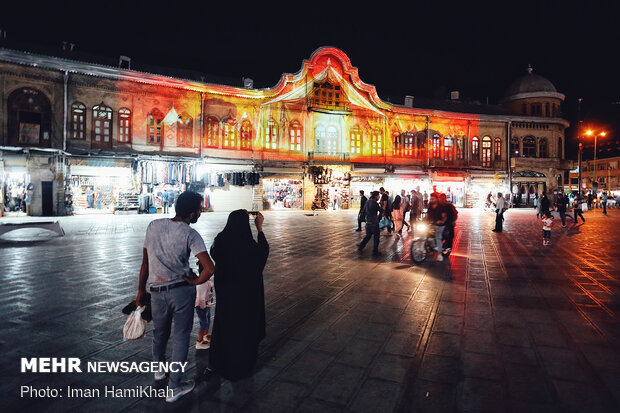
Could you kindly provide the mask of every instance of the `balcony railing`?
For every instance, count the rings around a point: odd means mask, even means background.
[[[350,153],[332,152],[308,152],[308,161],[337,161],[348,162],[350,159]]]

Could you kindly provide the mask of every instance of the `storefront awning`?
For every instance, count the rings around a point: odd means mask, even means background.
[[[102,177],[106,176],[113,177],[131,177],[132,172],[131,168],[111,167],[99,166],[77,165],[70,165],[70,174],[76,176],[98,176]]]

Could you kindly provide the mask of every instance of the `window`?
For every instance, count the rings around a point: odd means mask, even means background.
[[[177,147],[192,147],[193,129],[193,119],[186,113],[182,113],[178,120],[177,125]]]
[[[523,139],[523,157],[536,157],[536,141],[534,137],[529,136],[524,138]]]
[[[290,125],[289,133],[290,151],[301,151],[302,128],[299,122],[295,121]]]
[[[433,158],[441,158],[441,138],[439,134],[435,133],[436,134],[433,134],[432,142],[433,148]]]
[[[360,154],[363,152],[361,151],[362,145],[362,131],[358,128],[356,127],[351,130],[350,135],[350,152],[353,154]]]
[[[7,116],[8,141],[11,145],[22,146],[32,146],[51,147],[51,120],[52,114],[50,102],[44,94],[33,88],[22,88],[14,91],[8,96],[7,103]]]
[[[482,166],[485,167],[490,167],[491,165],[491,138],[487,136],[485,136],[482,140]]]
[[[372,131],[371,138],[371,151],[372,155],[382,155],[383,142],[382,141],[382,133],[380,129],[381,128],[376,128]]]
[[[413,134],[409,132],[405,132],[402,136],[403,142],[403,156],[411,157],[414,153],[414,140],[415,138]]]
[[[464,158],[464,143],[465,139],[464,136],[458,136],[456,140],[456,159],[461,160],[465,159]]]
[[[471,153],[472,155],[472,159],[479,159],[480,155],[479,146],[479,138],[477,137],[473,137],[471,145],[472,147]]]
[[[426,132],[422,131],[419,131],[415,136],[415,141],[416,145],[415,150],[415,156],[417,157],[424,158],[426,155],[426,150],[425,146],[426,140]]]
[[[208,117],[206,120],[206,126],[205,130],[206,132],[205,147],[215,147],[217,148],[219,144],[218,140],[219,136],[219,122],[216,118],[212,117]]]
[[[392,137],[393,143],[393,156],[401,156],[402,152],[402,148],[401,135],[397,132],[393,132],[393,139]]]
[[[85,140],[86,122],[86,106],[79,102],[76,102],[71,105],[70,126],[70,139],[78,139]]]
[[[250,121],[246,119],[242,122],[240,130],[240,148],[243,150],[251,150],[252,148],[253,133],[254,133],[252,125]]]
[[[550,109],[550,105],[549,103],[545,103],[545,116],[550,117],[552,116]]]
[[[524,102],[522,105],[522,114],[527,115],[527,106]]]
[[[563,151],[562,138],[558,138],[557,156],[558,158],[563,159]]]
[[[449,135],[448,135],[444,137],[444,160],[449,161],[453,160],[454,152],[454,139]]]
[[[338,131],[336,127],[331,125],[327,128],[327,153],[330,154],[335,155],[337,150]]]
[[[131,142],[131,111],[127,108],[120,108],[118,114],[119,112],[119,126],[118,143],[127,143]]]
[[[494,142],[494,157],[496,160],[500,160],[501,159],[502,147],[502,142],[500,138],[496,138]]]
[[[315,130],[315,137],[316,143],[315,148],[316,152],[321,153],[326,152],[326,141],[325,143],[326,135],[326,131],[324,126],[322,125],[317,125],[316,129]]]
[[[519,155],[519,138],[515,137],[512,137],[510,143],[511,156],[514,157],[518,157]]]
[[[147,117],[147,128],[148,132],[147,143],[162,144],[163,128],[163,121],[164,115],[155,107]]]
[[[236,134],[236,130],[235,126],[236,122],[234,119],[226,119],[223,124],[223,137],[222,148],[229,148],[236,149],[237,145],[236,138],[237,138]]]
[[[103,104],[103,101],[101,104],[94,106],[92,110],[93,116],[92,143],[106,146],[111,146],[112,140],[112,109]]]
[[[318,82],[314,82],[314,88],[311,100],[311,106],[335,110],[348,110],[340,85],[333,85],[327,81],[322,83]]]
[[[547,158],[548,156],[548,152],[547,141],[545,138],[541,138],[539,141],[539,157],[542,158]]]
[[[278,125],[273,119],[269,119],[266,124],[264,129],[265,139],[265,149],[277,150],[278,146]]]

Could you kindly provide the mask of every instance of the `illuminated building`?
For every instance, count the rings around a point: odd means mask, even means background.
[[[132,192],[159,194],[164,187],[205,191],[212,210],[251,209],[280,206],[309,208],[321,196],[343,208],[356,207],[358,189],[375,189],[382,185],[393,194],[419,186],[424,191],[445,191],[458,206],[473,206],[489,191],[509,192],[511,175],[531,170],[538,173],[536,188],[554,189],[558,184],[555,173],[569,168],[563,160],[564,130],[569,124],[558,116],[563,95],[519,90],[506,98],[505,106],[464,104],[455,100],[437,103],[408,97],[403,105],[383,102],[372,85],[364,83],[344,52],[330,47],[317,49],[296,74],[285,74],[274,88],[255,89],[194,81],[0,48],[2,130],[0,134],[4,163],[3,176],[23,172],[26,180],[34,183],[33,214],[42,214],[43,182],[55,183],[45,197],[52,197],[54,214],[64,215],[63,192],[73,186],[73,202],[87,208],[89,190],[101,192],[103,207],[126,201]],[[51,165],[19,163],[18,148],[48,148]],[[519,112],[523,103],[542,110]],[[531,152],[530,135],[536,140],[536,152]],[[53,172],[42,177],[35,173],[39,169]],[[521,196],[521,183],[511,188]]]

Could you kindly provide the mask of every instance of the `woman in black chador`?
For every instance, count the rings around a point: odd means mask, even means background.
[[[263,270],[269,254],[269,247],[262,230],[264,217],[258,212],[254,222],[258,231],[258,243],[254,239],[250,227],[248,210],[236,210],[230,214],[224,230],[217,235],[210,250],[211,256],[215,263],[215,283],[216,305],[210,352],[210,369],[228,380],[236,380],[250,376],[257,361],[259,343],[265,336],[265,313],[263,279]]]

